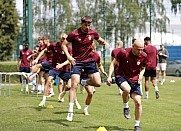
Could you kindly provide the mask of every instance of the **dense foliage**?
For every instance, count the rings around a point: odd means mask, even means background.
[[[19,29],[18,22],[19,18],[15,5],[15,0],[0,0],[0,37],[0,61],[6,60],[10,60],[13,53],[13,50],[16,42],[16,37],[18,33]]]

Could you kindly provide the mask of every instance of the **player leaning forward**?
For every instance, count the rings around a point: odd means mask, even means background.
[[[109,73],[107,81],[110,86],[111,80],[111,76],[114,70],[114,65],[117,64],[119,65],[117,74],[116,75],[116,84],[123,90],[122,99],[123,97],[124,111],[124,115],[128,120],[130,117],[131,119],[129,111],[130,112],[128,103],[129,99],[129,93],[135,104],[135,125],[134,130],[136,131],[140,131],[140,125],[139,125],[141,117],[142,111],[141,96],[140,83],[144,73],[145,69],[147,56],[145,52],[143,52],[144,46],[144,45],[143,41],[139,40],[135,40],[135,41],[132,46],[132,48],[123,48],[121,49],[116,57],[112,62],[109,69]]]
[[[62,45],[62,49],[65,53],[67,57],[67,58],[71,63],[73,66],[72,65],[71,82],[71,86],[69,98],[69,106],[67,119],[68,121],[72,121],[73,119],[73,105],[76,97],[76,93],[78,85],[80,81],[80,75],[82,71],[83,68],[84,70],[90,79],[81,83],[84,85],[91,85],[96,87],[100,87],[101,85],[101,79],[100,74],[95,63],[95,61],[92,56],[92,44],[94,39],[101,44],[106,46],[109,47],[109,45],[105,40],[101,38],[97,32],[91,29],[90,30],[91,21],[92,23],[92,18],[89,16],[83,16],[81,19],[81,27],[74,30],[71,32],[63,43]],[[69,44],[72,43],[72,57],[69,53],[67,49],[67,45]]]

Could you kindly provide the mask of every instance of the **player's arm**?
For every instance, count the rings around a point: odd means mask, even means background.
[[[97,63],[97,65],[100,71],[107,77],[108,77],[107,73],[106,73],[102,64],[103,63]]]
[[[40,52],[36,59],[32,61],[33,66],[34,64],[38,63],[38,60],[43,57],[44,57],[46,52],[47,52],[47,48],[46,48]]]
[[[142,67],[140,71],[139,77],[138,80],[139,85],[142,81],[143,76],[145,71],[145,67]]]
[[[71,44],[65,39],[62,44],[61,47],[64,52],[66,55],[69,62],[73,65],[75,65],[75,60],[71,55],[68,50],[67,45]]]
[[[112,75],[112,74],[114,70],[115,65],[118,63],[116,59],[114,58],[111,63],[109,68],[109,72],[107,80],[107,84],[110,86],[112,81],[112,77],[111,79]]]
[[[60,68],[59,69],[66,65],[70,64],[69,60],[64,61],[66,62],[61,63],[57,63],[56,68]]]
[[[97,41],[99,44],[104,45],[108,48],[110,47],[109,43],[106,42],[103,38],[99,37],[99,39]]]

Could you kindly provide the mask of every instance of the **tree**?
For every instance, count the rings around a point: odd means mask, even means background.
[[[172,3],[171,9],[173,13],[174,11],[175,15],[178,11],[178,9],[181,10],[181,0],[171,0],[171,5]]]
[[[18,34],[19,28],[18,23],[19,17],[17,11],[15,7],[15,0],[0,0],[0,37],[0,60],[2,61],[6,60],[10,60],[13,53],[13,50],[16,43],[16,37]]]

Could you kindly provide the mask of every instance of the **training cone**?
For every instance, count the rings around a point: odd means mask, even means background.
[[[50,109],[54,108],[53,105],[48,105],[47,108]]]
[[[107,131],[105,127],[100,127],[95,131]]]

